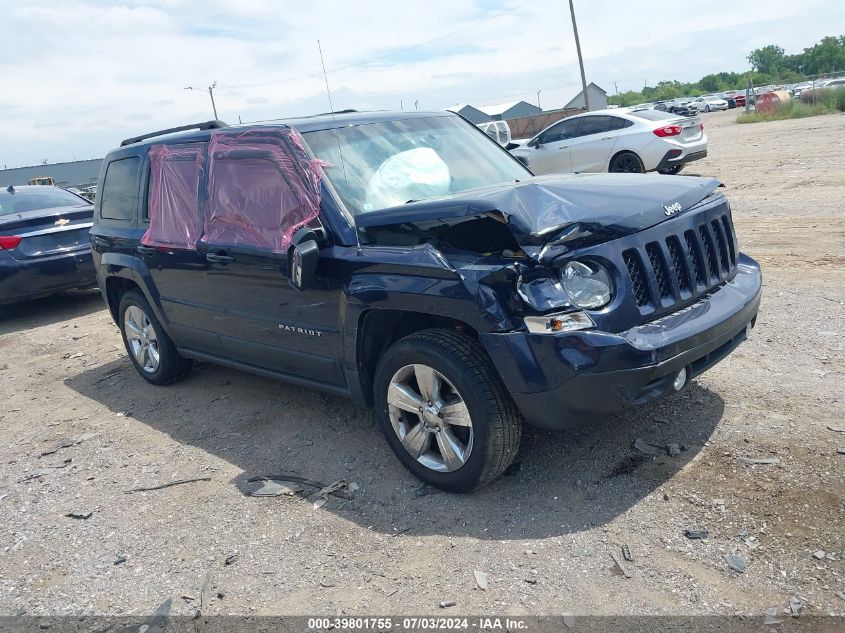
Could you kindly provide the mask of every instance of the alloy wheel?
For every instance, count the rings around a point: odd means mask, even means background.
[[[616,173],[641,173],[642,170],[636,157],[631,154],[624,154],[614,159],[613,164],[612,171]]]
[[[124,316],[124,331],[130,350],[138,365],[147,373],[154,373],[160,368],[160,354],[159,345],[154,328],[149,318],[140,307],[131,304],[126,310]]]
[[[390,421],[397,436],[408,454],[421,464],[432,470],[442,472],[452,472],[462,467],[469,457],[473,446],[473,430],[472,421],[466,403],[452,383],[440,372],[424,364],[413,364],[402,367],[394,375],[387,390],[387,402]]]

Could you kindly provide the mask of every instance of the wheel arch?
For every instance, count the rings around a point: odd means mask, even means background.
[[[479,339],[477,330],[467,323],[452,317],[410,310],[373,308],[364,311],[358,316],[355,341],[355,361],[361,396],[367,406],[373,405],[373,382],[377,365],[380,359],[389,346],[404,337],[423,330],[437,328],[452,330],[466,335],[476,340]]]
[[[117,324],[119,321],[117,312],[122,294],[132,289],[137,289],[146,299],[164,329],[168,331],[168,322],[161,308],[160,299],[153,282],[148,268],[144,262],[137,258],[121,253],[106,253],[102,255],[100,275],[105,289],[105,296],[111,315]]]
[[[645,163],[641,155],[637,151],[628,148],[625,148],[614,151],[607,163],[608,172],[615,159],[624,154],[630,154],[637,158],[642,166],[644,171],[646,171]]]

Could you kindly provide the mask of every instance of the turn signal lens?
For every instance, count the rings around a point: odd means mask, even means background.
[[[22,237],[18,236],[0,236],[0,250],[10,249],[14,249],[21,243]]]
[[[591,318],[585,312],[576,312],[572,313],[547,315],[541,316],[528,316],[523,319],[530,333],[550,334],[568,332],[579,330],[589,329],[596,326]]]

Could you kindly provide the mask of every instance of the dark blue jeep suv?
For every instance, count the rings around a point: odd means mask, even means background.
[[[215,121],[129,138],[104,159],[91,237],[100,288],[138,371],[150,383],[162,385],[183,377],[198,358],[346,396],[374,409],[389,444],[404,465],[420,479],[449,491],[468,491],[491,481],[506,469],[518,451],[522,422],[556,430],[678,391],[733,350],[753,327],[760,302],[761,276],[758,264],[739,251],[728,203],[715,179],[651,175],[595,174],[536,177],[477,128],[450,112],[342,113],[256,125],[231,126]]]

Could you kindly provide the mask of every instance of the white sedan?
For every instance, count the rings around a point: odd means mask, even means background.
[[[707,95],[696,98],[693,102],[693,105],[697,108],[699,112],[709,112],[715,110],[727,110],[729,106],[728,102],[723,98],[712,95]]]
[[[511,153],[538,175],[567,172],[616,172],[639,173],[650,171],[671,174],[679,172],[685,163],[704,158],[707,154],[707,139],[700,119],[692,117],[683,117],[659,110],[647,109],[630,111],[614,110],[602,110],[569,117],[550,126],[528,141],[511,147]]]

